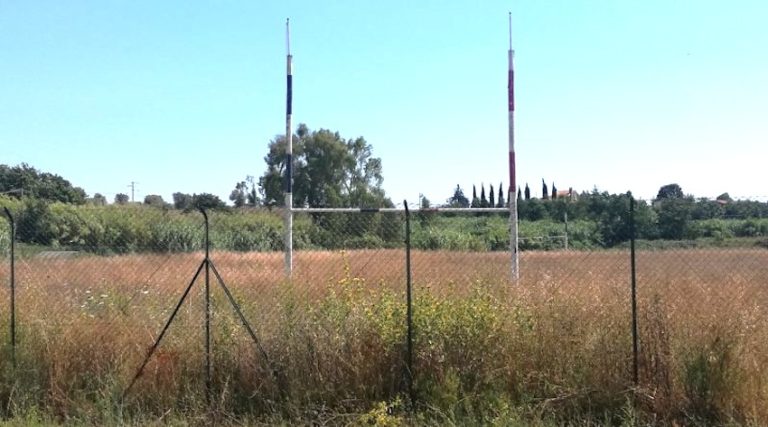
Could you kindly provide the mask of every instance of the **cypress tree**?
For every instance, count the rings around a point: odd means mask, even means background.
[[[479,207],[479,200],[477,197],[476,187],[473,183],[473,190],[472,201],[470,206],[473,208]]]
[[[488,207],[488,201],[486,198],[484,187],[484,184],[481,184],[481,190],[480,207],[484,208],[487,207]]]
[[[505,206],[504,196],[503,194],[502,187],[502,183],[500,183],[499,186],[498,194],[497,207],[501,208]]]
[[[522,199],[521,189],[518,189],[517,198],[518,201],[521,201]]]
[[[492,185],[490,185],[489,196],[489,207],[494,207],[496,206],[495,201],[495,194],[494,189]]]
[[[548,188],[543,178],[542,180],[542,199],[547,200],[549,199],[549,193]]]
[[[452,197],[447,200],[449,206],[454,207],[467,208],[470,206],[470,202],[464,195],[463,191],[457,183],[456,188]]]
[[[552,188],[552,195],[551,197],[553,200],[557,198],[557,190],[553,181]]]
[[[525,200],[530,200],[530,189],[528,184],[526,182],[524,194],[525,196]]]

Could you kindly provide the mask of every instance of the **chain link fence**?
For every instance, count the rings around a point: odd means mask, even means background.
[[[739,400],[764,393],[765,374],[761,367],[766,365],[768,313],[768,250],[757,247],[639,250],[636,256],[637,268],[640,357],[640,382],[648,387],[648,401],[657,411],[665,411],[676,401],[685,401],[687,410],[698,414],[718,415],[726,408],[740,405]],[[744,407],[743,412],[765,415],[764,409]]]
[[[211,212],[208,224],[200,213],[125,206],[77,209],[60,207],[42,213],[58,217],[54,227],[28,211],[0,224],[0,336],[6,357],[1,361],[5,378],[37,385],[35,398],[67,413],[73,402],[109,392],[141,407],[161,408],[205,400],[227,407],[271,412],[283,401],[316,411],[388,400],[405,392],[414,401],[444,402],[472,395],[482,402],[489,390],[502,390],[515,398],[534,397],[541,405],[579,407],[610,395],[621,406],[626,389],[636,390],[643,404],[662,414],[685,410],[703,414],[732,409],[759,419],[768,419],[764,409],[744,406],[753,396],[764,396],[768,347],[768,252],[765,247],[725,244],[720,247],[670,247],[631,240],[603,250],[584,243],[596,232],[586,224],[520,225],[520,280],[510,281],[509,217],[507,212],[310,212],[294,214],[292,276],[285,277],[282,211],[249,211]],[[437,394],[452,386],[456,395]],[[623,221],[633,224],[629,211]]]

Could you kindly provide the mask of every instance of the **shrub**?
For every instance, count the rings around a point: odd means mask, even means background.
[[[688,237],[693,239],[702,237],[709,238],[713,238],[717,240],[725,240],[723,239],[734,237],[734,232],[730,221],[719,219],[711,219],[709,220],[693,221],[689,229]]]
[[[0,255],[5,257],[10,249],[10,238],[11,240],[10,231],[10,227],[7,222],[0,220]]]

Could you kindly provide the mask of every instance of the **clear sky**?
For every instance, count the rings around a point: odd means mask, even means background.
[[[235,183],[250,175],[262,175],[268,141],[285,130],[285,19],[290,17],[294,60],[294,123],[339,131],[345,138],[364,136],[383,162],[384,188],[394,201],[416,202],[421,192],[434,203],[444,203],[458,183],[470,196],[472,184],[508,185],[506,92],[508,33],[508,12],[512,12],[516,71],[516,141],[518,182],[539,193],[542,178],[559,189],[625,191],[650,199],[664,183],[679,183],[686,193],[712,198],[725,191],[736,197],[767,198],[766,169],[768,157],[768,1],[712,1],[704,0],[583,1],[579,0],[453,1],[156,1],[0,0],[0,163],[13,165],[25,162],[41,170],[60,174],[91,195],[99,191],[111,201],[116,193],[130,194],[129,183],[136,181],[136,200],[155,193],[170,201],[172,192],[214,193],[226,200]]]

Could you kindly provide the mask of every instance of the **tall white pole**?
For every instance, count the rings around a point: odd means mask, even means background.
[[[293,163],[292,158],[292,56],[290,52],[290,31],[289,18],[286,22],[287,73],[286,133],[286,161],[284,181],[285,205],[284,223],[285,269],[286,277],[291,277],[292,272],[293,244],[292,246],[293,209],[292,186],[293,188],[292,167]]]
[[[513,61],[514,51],[512,48],[512,20],[510,11],[509,18],[509,41],[510,43],[508,53],[508,113],[509,135],[509,172],[510,176],[509,197],[510,221],[510,237],[511,265],[511,279],[516,282],[519,278],[519,256],[518,233],[517,195],[516,178],[516,165],[514,143],[514,66]]]

